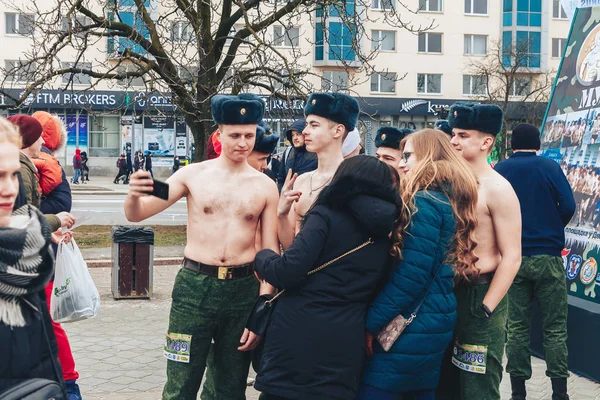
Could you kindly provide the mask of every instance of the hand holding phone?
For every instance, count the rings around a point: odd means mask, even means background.
[[[164,200],[168,200],[169,196],[169,184],[165,182],[159,181],[155,179],[153,181],[153,190],[150,194],[153,196],[160,198]]]

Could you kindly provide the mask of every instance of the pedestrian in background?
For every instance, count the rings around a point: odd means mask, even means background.
[[[140,155],[139,151],[136,151],[134,157],[133,164],[134,172],[137,172],[140,168]]]
[[[130,176],[133,172],[132,157],[132,155],[130,151],[129,150],[126,154],[126,159],[125,157],[126,163],[127,173],[124,182],[124,184],[129,184],[129,180]]]
[[[82,182],[84,183],[89,182],[89,170],[88,161],[89,161],[88,157],[87,152],[83,151],[81,153],[81,159],[83,170]]]
[[[172,174],[173,173],[174,173],[179,169],[180,165],[179,157],[176,155],[173,160]]]
[[[476,246],[472,234],[476,223],[477,181],[468,164],[458,155],[443,132],[427,129],[409,135],[401,141],[400,148],[403,155],[400,164],[403,174],[400,191],[404,206],[399,221],[399,226],[393,234],[392,254],[396,260],[390,279],[370,307],[366,319],[368,360],[358,400],[393,400],[401,395],[404,400],[433,400],[440,376],[440,368],[446,348],[450,342],[456,322],[456,299],[453,293],[454,276],[477,270],[470,253]],[[417,316],[386,352],[374,338],[400,314],[408,320],[414,312]],[[421,303],[419,311],[414,310]]]
[[[119,183],[121,178],[126,177],[128,173],[127,166],[125,158],[125,154],[123,153],[118,159],[116,163],[116,167],[118,168],[118,173],[113,182],[114,184],[118,184]]]
[[[398,190],[399,178],[395,170],[371,156],[356,156],[342,162],[335,173],[330,184],[323,189],[307,213],[299,232],[282,257],[271,250],[262,250],[256,255],[255,268],[260,277],[277,288],[287,290],[277,300],[265,340],[263,353],[255,387],[262,392],[261,399],[350,400],[356,397],[365,358],[365,319],[367,308],[388,271],[390,244],[389,236],[393,229],[401,203]],[[308,272],[333,260],[337,260],[325,268],[309,276]],[[350,251],[346,256],[336,259]]]
[[[306,121],[302,119],[294,122],[286,131],[286,137],[290,145],[283,153],[278,173],[278,186],[280,193],[290,169],[292,170],[292,175],[296,174],[300,175],[317,169],[318,164],[317,153],[312,153],[307,151],[303,131],[306,127]]]
[[[508,340],[506,346],[507,365],[506,370],[510,375],[512,391],[512,400],[526,400],[526,382],[532,375],[530,343],[531,319],[531,306],[534,300],[539,304],[542,318],[544,354],[547,367],[546,375],[552,379],[552,400],[567,400],[568,357],[567,340],[567,313],[568,309],[566,275],[561,253],[565,244],[564,229],[575,213],[576,205],[571,188],[559,164],[548,158],[536,156],[541,145],[539,129],[530,124],[519,124],[512,132],[512,148],[514,152],[510,158],[497,164],[495,170],[510,182],[520,202],[522,223],[522,262],[518,273],[508,293]]]
[[[154,179],[154,177],[152,169],[152,161],[151,154],[150,152],[146,152],[145,158],[144,160],[145,170],[151,173],[152,179]]]
[[[82,170],[83,168],[82,164],[81,151],[80,149],[76,149],[73,157],[73,161],[74,175],[72,182],[75,184],[79,184],[79,179],[82,175]]]

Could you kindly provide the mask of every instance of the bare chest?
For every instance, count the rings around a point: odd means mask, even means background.
[[[264,209],[266,202],[266,198],[265,193],[261,192],[258,187],[241,182],[236,183],[225,183],[221,184],[207,183],[190,189],[190,193],[188,197],[188,211],[193,217],[202,218],[232,218],[237,220],[254,221],[258,220]]]
[[[303,217],[308,211],[322,190],[330,181],[316,178],[312,180],[310,176],[306,176],[303,180],[297,182],[294,189],[299,190],[302,194],[295,206],[295,210],[299,217]]]

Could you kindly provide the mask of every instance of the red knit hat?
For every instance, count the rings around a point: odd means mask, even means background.
[[[16,125],[19,129],[20,134],[22,138],[22,144],[21,148],[24,149],[28,148],[38,140],[42,134],[43,129],[41,124],[34,118],[30,116],[23,114],[19,114],[12,116],[8,117],[7,120]]]

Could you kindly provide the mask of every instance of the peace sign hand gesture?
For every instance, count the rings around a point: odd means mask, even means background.
[[[281,194],[278,205],[278,216],[286,216],[288,215],[293,203],[298,201],[303,193],[297,190],[293,190],[294,185],[298,176],[297,172],[292,175],[292,170],[290,169],[287,174],[286,179],[282,188]]]

